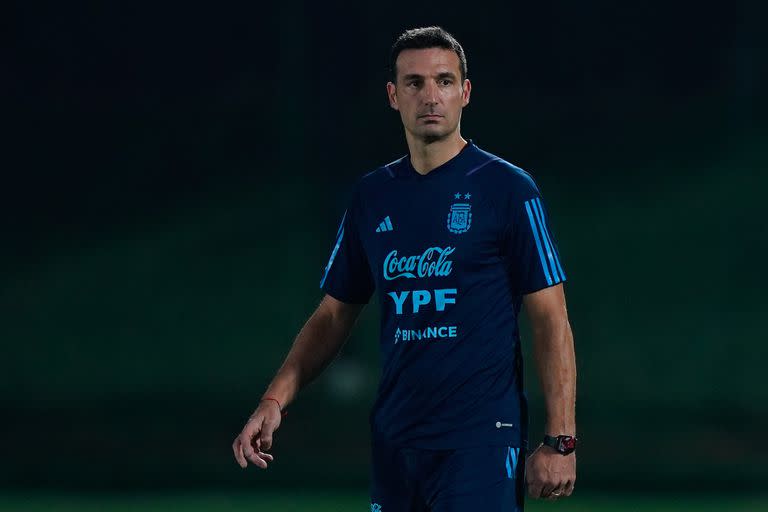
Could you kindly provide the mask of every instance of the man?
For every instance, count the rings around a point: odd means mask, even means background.
[[[281,423],[281,409],[337,355],[364,305],[377,289],[382,307],[380,348],[383,363],[380,385],[370,418],[372,446],[371,510],[385,512],[421,511],[522,510],[525,482],[532,497],[554,499],[572,494],[575,480],[575,355],[563,292],[564,275],[539,190],[528,173],[464,140],[460,133],[460,115],[471,97],[464,50],[450,34],[436,26],[405,31],[394,44],[391,57],[392,81],[386,85],[390,106],[400,113],[410,154],[358,179],[320,283],[326,295],[298,335],[288,355],[257,408],[233,444],[236,460],[245,468],[248,461],[264,469],[271,460],[272,435]],[[523,303],[532,327],[535,359],[546,404],[546,439],[527,458],[527,413],[517,316]]]

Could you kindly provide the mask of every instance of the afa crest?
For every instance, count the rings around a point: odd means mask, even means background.
[[[459,234],[467,232],[471,226],[472,215],[471,210],[471,204],[467,203],[454,203],[451,206],[447,219],[447,228],[452,233]]]

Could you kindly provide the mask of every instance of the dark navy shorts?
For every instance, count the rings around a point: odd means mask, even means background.
[[[495,512],[523,512],[525,484],[525,451],[515,447],[495,446],[442,450],[432,450],[394,447],[384,440],[373,438],[372,442],[371,475],[371,512],[463,512],[472,511]]]

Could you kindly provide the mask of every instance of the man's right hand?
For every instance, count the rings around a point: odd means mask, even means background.
[[[264,400],[258,406],[234,441],[232,446],[236,460],[242,468],[247,468],[247,460],[266,470],[268,463],[273,461],[274,457],[266,452],[271,448],[273,433],[280,425],[282,417],[279,405],[274,400]]]

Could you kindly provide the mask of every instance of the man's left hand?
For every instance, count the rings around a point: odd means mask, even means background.
[[[533,498],[542,498],[552,500],[572,495],[576,477],[576,461],[575,452],[568,455],[562,455],[552,448],[542,444],[527,458],[526,469],[526,481],[529,495]]]

